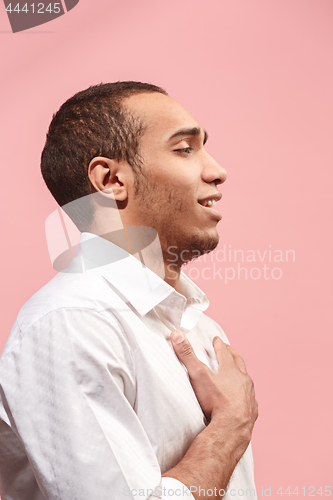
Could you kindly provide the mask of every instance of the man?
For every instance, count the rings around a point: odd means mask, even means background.
[[[226,172],[205,151],[206,134],[190,113],[157,86],[135,82],[119,82],[89,88],[68,100],[52,119],[41,161],[43,177],[52,194],[82,232],[79,253],[70,266],[39,291],[20,311],[1,358],[0,457],[2,500],[106,500],[128,498],[226,498],[255,497],[250,437],[258,414],[253,385],[242,359],[229,345],[221,328],[203,313],[209,305],[206,296],[180,270],[184,262],[215,248],[218,242],[217,225],[221,217],[214,204],[222,197],[216,186],[226,180]]]

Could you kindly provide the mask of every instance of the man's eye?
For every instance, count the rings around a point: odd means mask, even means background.
[[[177,152],[189,154],[193,149],[192,147],[188,147],[186,148],[174,150]]]

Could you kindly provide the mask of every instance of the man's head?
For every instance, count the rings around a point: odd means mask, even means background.
[[[152,226],[158,233],[164,254],[167,259],[168,248],[172,247],[172,255],[177,255],[177,265],[214,248],[218,242],[216,226],[221,217],[214,207],[202,206],[208,200],[218,200],[222,197],[216,186],[226,180],[226,172],[208,154],[204,148],[207,135],[187,110],[158,87],[148,86],[145,91],[145,84],[138,84],[138,91],[133,91],[115,100],[116,110],[110,108],[108,99],[102,91],[115,86],[136,86],[132,81],[95,87],[78,94],[64,104],[52,121],[42,160],[42,171],[48,187],[61,205],[89,192],[101,193],[99,207],[95,208],[95,214],[99,211],[98,222],[104,221],[110,206],[107,201],[116,200],[124,226]],[[57,145],[52,139],[53,130],[57,127],[57,119],[59,112],[66,131],[62,136],[65,146],[60,145],[59,163],[54,159],[50,160],[52,148],[46,154],[48,142],[56,149]],[[52,164],[57,172],[56,189],[51,189],[52,176],[45,166]],[[76,121],[66,121],[66,109],[68,105]],[[71,170],[70,156],[64,151],[70,151],[76,167]],[[71,151],[71,147],[81,155],[77,160]],[[62,185],[66,185],[66,200],[62,193]],[[107,232],[105,227],[98,233],[95,226],[96,234]],[[83,118],[88,125],[82,129]],[[92,108],[95,113],[90,123]],[[93,104],[89,104],[91,91]],[[101,95],[101,104],[99,105],[99,91]],[[58,199],[53,193],[57,191]],[[62,172],[62,162],[65,166]]]
[[[139,151],[139,141],[144,130],[144,126],[139,117],[134,117],[123,105],[123,101],[131,96],[136,94],[158,92],[166,95],[166,91],[154,85],[138,82],[127,81],[96,85],[76,94],[65,102],[53,117],[48,132],[41,159],[41,170],[45,183],[60,206],[64,206],[72,201],[91,194],[94,190],[88,176],[88,168],[92,159],[99,156],[126,162],[131,166],[135,175],[136,190],[139,183],[138,178],[141,172],[141,165]]]

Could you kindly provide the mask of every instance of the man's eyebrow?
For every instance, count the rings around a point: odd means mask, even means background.
[[[187,128],[181,129],[176,132],[170,137],[168,141],[170,141],[178,137],[190,135],[191,136],[196,136],[201,135],[202,129],[198,127],[195,127],[191,128]],[[204,139],[203,143],[204,145],[207,141],[208,137],[208,133],[204,130]]]

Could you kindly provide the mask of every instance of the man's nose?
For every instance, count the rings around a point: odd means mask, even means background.
[[[203,169],[202,177],[205,182],[209,183],[213,183],[216,185],[221,184],[225,182],[227,178],[227,171],[222,167],[206,152],[206,157],[204,162]]]

